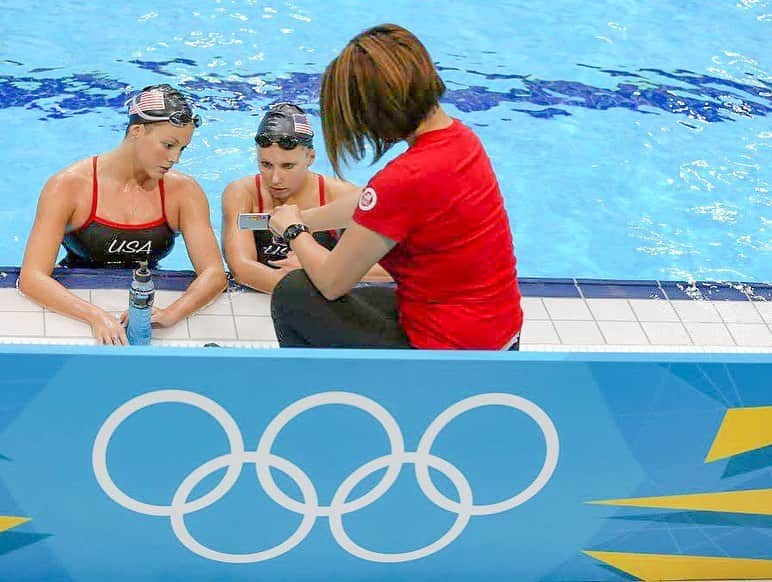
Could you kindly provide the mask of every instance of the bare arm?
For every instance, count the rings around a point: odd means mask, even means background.
[[[58,251],[67,226],[74,210],[72,191],[78,187],[78,176],[60,173],[49,180],[42,190],[38,204],[36,216],[28,239],[18,283],[19,290],[29,298],[48,309],[83,321],[90,324],[95,337],[99,343],[124,345],[128,343],[123,327],[116,318],[104,310],[74,295],[51,276]]]
[[[384,283],[393,281],[393,279],[390,275],[381,265],[376,263],[376,264],[372,266],[364,276],[363,275],[362,281],[369,282],[379,282]]]
[[[301,211],[302,222],[314,232],[331,229],[340,229],[347,228],[350,224],[362,188],[349,183],[346,188],[339,189],[332,201],[323,206]]]
[[[317,243],[309,233],[302,233],[290,243],[292,248],[309,277],[319,291],[328,300],[337,299],[352,289],[362,278],[368,270],[393,248],[396,242],[358,224],[351,222],[335,248],[329,251]],[[272,217],[272,228],[275,232],[282,231],[291,224],[301,222],[300,213],[296,206],[286,205],[276,210]]]
[[[225,259],[233,276],[238,283],[266,293],[271,293],[276,285],[292,268],[286,267],[275,269],[267,266],[259,262],[254,237],[252,231],[238,229],[238,213],[243,212],[250,212],[252,208],[250,192],[246,188],[241,180],[228,184],[223,194],[222,231],[222,242]]]
[[[165,327],[171,326],[193,313],[210,302],[226,288],[227,282],[217,242],[210,222],[208,202],[202,190],[194,180],[187,178],[191,182],[185,185],[185,190],[180,198],[179,227],[183,235],[188,255],[197,275],[184,294],[166,308],[155,310],[152,319],[153,323]]]
[[[331,202],[322,207],[301,211],[302,221],[314,232],[331,228],[343,229],[349,226],[361,192],[363,187],[343,181],[328,177],[325,181]],[[374,264],[362,277],[362,281],[375,282],[389,282],[393,280],[386,270],[378,264]]]

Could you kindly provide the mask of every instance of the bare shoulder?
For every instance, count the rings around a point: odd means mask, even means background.
[[[254,176],[245,176],[229,183],[226,187],[223,193],[223,197],[232,200],[252,199],[256,194],[256,188],[254,178]]]
[[[44,188],[44,192],[55,192],[60,196],[73,196],[78,194],[80,190],[86,188],[90,191],[93,178],[93,174],[91,158],[87,158],[78,161],[52,175],[48,180]]]
[[[333,200],[355,194],[359,194],[363,186],[358,185],[330,176],[325,175],[323,176],[327,197],[329,200]]]
[[[182,216],[192,212],[194,216],[199,214],[210,206],[203,190],[196,180],[190,176],[176,171],[170,171],[164,177],[163,181],[166,201],[165,205],[166,213],[169,218],[169,224],[175,230],[182,230]]]
[[[186,174],[172,170],[167,173],[163,179],[166,192],[173,195],[178,194],[188,195],[192,193],[199,193],[203,194],[203,190],[197,181],[192,177]]]

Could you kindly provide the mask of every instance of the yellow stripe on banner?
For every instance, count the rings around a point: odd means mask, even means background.
[[[657,554],[650,554],[596,551],[584,551],[584,553],[594,558],[642,580],[709,580],[724,579],[767,580],[772,578],[772,560]]]
[[[772,444],[772,406],[759,407],[733,408],[727,410],[705,461],[706,463],[758,449]]]
[[[760,515],[772,515],[772,489],[757,489],[711,493],[704,493],[681,495],[590,501],[591,504],[684,510],[738,513]]]
[[[23,517],[5,516],[0,516],[0,532],[6,531],[24,523],[30,520],[30,518]]]

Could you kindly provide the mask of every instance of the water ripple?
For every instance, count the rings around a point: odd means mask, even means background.
[[[738,80],[679,69],[670,72],[651,68],[639,69],[635,72],[597,67],[579,63],[579,67],[588,68],[620,80],[614,88],[599,87],[576,81],[539,79],[528,75],[488,73],[474,70],[462,71],[467,75],[480,77],[489,81],[512,81],[517,85],[506,91],[495,91],[485,86],[450,81],[443,100],[463,112],[487,111],[503,104],[513,104],[512,111],[543,119],[571,115],[571,108],[602,110],[620,108],[643,114],[669,113],[695,120],[680,122],[690,128],[695,121],[714,123],[768,115],[772,112],[772,86],[763,80],[749,75],[753,82],[743,83]],[[274,101],[288,100],[304,104],[315,114],[319,96],[321,73],[294,72],[278,77],[267,72],[250,75],[209,73],[205,75],[195,74],[200,65],[192,59],[177,59],[162,61],[133,59],[127,63],[161,76],[177,79],[176,84],[192,95],[202,109],[244,111]],[[37,68],[23,75],[0,75],[0,109],[15,107],[41,110],[47,118],[55,119],[89,112],[96,108],[122,109],[126,93],[136,88],[100,72],[74,73],[59,77],[41,75],[54,70]],[[18,62],[5,60],[8,65],[24,66]],[[442,71],[459,71],[450,67],[438,67]]]

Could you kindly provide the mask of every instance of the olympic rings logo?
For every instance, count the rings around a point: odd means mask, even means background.
[[[124,403],[109,416],[98,432],[92,451],[93,470],[100,487],[116,503],[130,510],[144,515],[168,517],[176,537],[189,550],[207,559],[230,563],[254,563],[278,557],[300,544],[312,530],[317,518],[326,517],[333,537],[342,549],[361,559],[387,563],[406,562],[428,556],[451,544],[463,531],[473,516],[491,515],[511,510],[532,498],[547,484],[556,467],[559,454],[558,434],[549,416],[533,402],[521,397],[504,393],[486,393],[464,399],[448,407],[433,420],[422,436],[415,452],[406,451],[399,425],[389,412],[374,400],[355,393],[336,391],[319,393],[300,399],[283,410],[268,424],[255,451],[245,451],[241,433],[235,421],[226,410],[214,401],[197,393],[181,390],[158,390],[141,395]],[[184,478],[174,494],[170,505],[154,505],[130,497],[113,482],[107,467],[107,450],[114,431],[131,415],[145,408],[162,403],[178,403],[193,406],[209,414],[220,424],[229,442],[230,452],[205,462]],[[447,461],[430,453],[432,445],[442,429],[462,413],[485,406],[503,406],[518,410],[535,421],[542,433],[546,444],[545,460],[537,476],[527,487],[506,499],[486,505],[474,505],[471,487],[462,472]],[[272,454],[271,449],[279,433],[292,419],[309,410],[330,404],[345,405],[365,411],[381,424],[390,442],[391,452],[362,465],[342,481],[329,505],[320,505],[315,487],[307,475],[289,460]],[[193,537],[186,527],[185,516],[210,506],[226,495],[238,479],[245,464],[254,465],[259,483],[273,501],[288,510],[303,516],[300,525],[285,541],[273,547],[247,554],[224,553],[204,546]],[[361,509],[375,502],[391,488],[405,464],[412,464],[421,490],[432,503],[457,516],[447,532],[434,542],[415,550],[398,553],[381,553],[364,548],[351,539],[344,528],[343,516]],[[271,474],[271,468],[281,471],[296,483],[303,497],[302,502],[292,498],[279,489]],[[444,473],[458,492],[458,502],[447,498],[433,485],[428,467]],[[190,494],[204,478],[223,468],[227,468],[220,482],[209,492],[191,501]],[[357,498],[349,499],[351,493],[367,476],[385,468],[385,474],[373,489]]]

